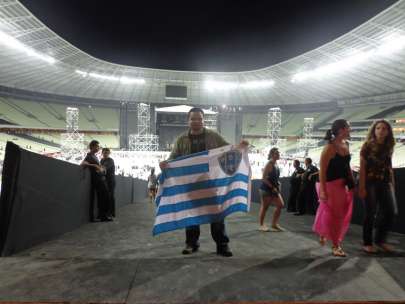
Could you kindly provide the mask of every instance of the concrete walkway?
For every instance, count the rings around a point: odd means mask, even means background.
[[[154,216],[154,205],[145,202],[125,206],[119,210],[117,219],[113,222],[88,224],[55,240],[40,245],[12,257],[0,258],[0,301],[56,301],[130,303],[163,303],[241,301],[301,301],[320,300],[324,301],[341,300],[405,300],[405,235],[392,235],[391,242],[398,250],[398,254],[369,256],[361,251],[361,226],[352,225],[343,246],[348,254],[347,258],[332,258],[330,247],[321,248],[311,230],[313,216],[298,217],[283,212],[281,223],[288,231],[276,233],[272,232],[264,233],[257,230],[258,204],[253,204],[250,214],[232,214],[226,221],[234,258],[219,257],[215,253],[215,245],[211,238],[208,225],[202,226],[200,251],[190,256],[180,255],[184,242],[184,231],[175,231],[155,237],[151,235]]]

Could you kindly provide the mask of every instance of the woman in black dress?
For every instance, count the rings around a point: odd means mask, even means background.
[[[261,199],[261,205],[259,215],[259,223],[260,225],[259,230],[264,232],[269,231],[279,232],[284,230],[278,223],[284,203],[283,199],[280,193],[280,185],[279,181],[280,171],[277,165],[277,161],[280,157],[279,153],[278,148],[272,148],[269,153],[268,160],[269,160],[264,169],[262,183],[259,190]],[[272,223],[270,228],[265,225],[264,222],[265,216],[268,208],[272,203],[275,207],[273,214]]]

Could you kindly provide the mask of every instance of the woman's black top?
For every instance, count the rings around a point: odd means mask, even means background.
[[[327,181],[331,181],[343,178],[344,179],[345,179],[349,178],[350,166],[351,155],[350,154],[346,155],[343,156],[337,153],[333,156],[335,157],[330,160],[327,170],[326,175],[326,179]]]
[[[276,165],[278,164],[273,164],[273,167],[271,171],[267,177],[266,178],[274,188],[278,189],[279,187],[279,181],[280,171],[278,166]],[[260,189],[265,190],[263,191],[271,192],[272,188],[271,190],[268,185],[262,182]]]

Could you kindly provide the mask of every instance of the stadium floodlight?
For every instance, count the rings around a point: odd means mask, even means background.
[[[312,70],[297,73],[291,78],[291,82],[295,83],[304,81],[311,78],[318,79],[322,79],[326,76],[330,76],[360,65],[369,59],[371,59],[376,56],[387,56],[399,51],[405,47],[405,36],[398,35],[392,34],[383,39],[381,45],[377,48],[366,52],[364,51],[358,51],[354,53],[354,54],[343,59]]]
[[[255,89],[266,88],[274,86],[275,82],[272,80],[259,80],[257,81],[250,81],[243,83],[240,85],[242,88],[251,89]]]
[[[0,43],[10,48],[23,52],[29,56],[37,58],[50,64],[54,64],[56,61],[56,59],[50,56],[41,54],[29,47],[28,47],[16,39],[5,33],[1,31],[0,32]]]
[[[390,55],[398,51],[399,51],[405,47],[405,36],[401,36],[396,34],[392,34],[383,39],[383,44],[379,47],[378,47],[375,53],[376,55],[385,56]]]
[[[266,80],[250,81],[239,83],[238,82],[222,81],[207,80],[204,84],[205,88],[210,91],[219,90],[229,90],[242,88],[243,89],[259,89],[266,88],[270,87],[274,85],[274,81],[272,80]]]
[[[144,84],[145,80],[141,78],[130,78],[125,76],[119,77],[101,74],[92,72],[88,73],[83,71],[77,70],[76,71],[76,72],[84,77],[89,76],[98,79],[113,81],[115,81],[119,82],[123,84]]]
[[[114,81],[118,81],[121,79],[118,77],[108,75],[104,75],[92,72],[90,74],[89,72],[89,76],[94,78],[106,80]]]
[[[293,83],[303,81],[309,78],[314,78],[318,80],[322,79],[327,76],[333,75],[344,71],[359,65],[365,61],[371,56],[371,52],[356,52],[356,54],[344,59],[318,68],[310,71],[301,72],[294,75],[291,80]]]
[[[74,71],[83,77],[87,77],[88,75],[88,73],[80,70],[76,70]]]
[[[210,91],[219,90],[225,90],[236,89],[238,86],[239,85],[235,82],[223,81],[219,81],[207,80],[209,81],[205,81],[204,85],[206,89]]]
[[[120,82],[124,84],[145,84],[145,80],[141,78],[131,78],[123,76],[123,77],[120,78]]]

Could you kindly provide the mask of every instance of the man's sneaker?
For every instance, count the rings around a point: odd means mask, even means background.
[[[188,244],[185,248],[184,250],[183,248],[182,254],[185,255],[191,254],[197,251],[198,251],[198,247],[196,246],[192,247],[194,246],[189,246]]]
[[[232,257],[233,255],[233,254],[230,250],[228,245],[224,245],[220,246],[217,246],[217,255],[220,255],[226,257]]]
[[[264,232],[269,232],[270,231],[269,227],[266,226],[266,225],[262,225],[259,227],[259,231]]]

